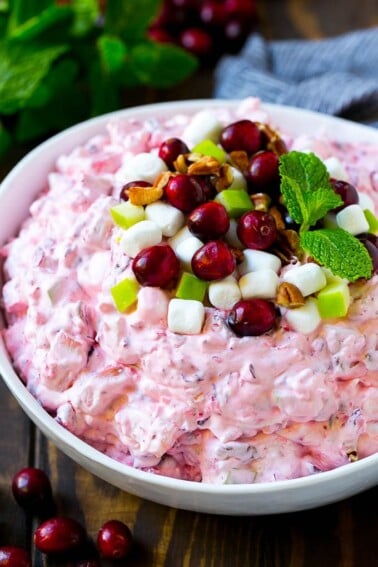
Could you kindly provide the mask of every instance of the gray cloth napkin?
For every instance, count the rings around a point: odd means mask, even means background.
[[[251,35],[240,53],[234,56],[225,56],[219,62],[215,70],[214,96],[218,98],[243,98],[247,96],[257,96],[264,101],[301,107],[362,122],[378,127],[378,27],[356,31],[333,38],[317,40],[295,40],[267,41],[257,34]]]

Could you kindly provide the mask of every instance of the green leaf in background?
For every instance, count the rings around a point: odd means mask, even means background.
[[[68,6],[53,6],[48,7],[37,15],[25,21],[19,25],[11,29],[8,34],[9,39],[12,39],[20,41],[24,41],[34,39],[40,36],[44,32],[60,24],[71,21],[73,14],[72,9]]]
[[[126,60],[127,48],[123,41],[119,37],[102,34],[96,43],[99,51],[100,59],[102,67],[106,73],[112,74],[117,73],[121,70]]]
[[[10,15],[8,25],[8,33],[10,33],[16,28],[31,18],[37,15],[42,11],[51,6],[55,5],[55,0],[9,0],[8,5],[9,3]]]
[[[100,13],[99,4],[98,0],[71,0],[71,5],[74,15],[74,19],[71,32],[75,36],[83,36],[90,32],[93,28],[99,17]]]
[[[6,153],[10,146],[11,141],[11,137],[7,130],[5,129],[0,120],[0,158]]]
[[[161,0],[128,0],[111,0],[106,3],[105,20],[105,32],[111,34],[120,36],[129,44],[135,43],[143,38],[147,29],[158,13],[161,6]]]
[[[158,88],[166,88],[181,82],[196,70],[198,64],[197,59],[182,49],[173,45],[167,44],[161,44],[153,42],[145,42],[135,46],[131,52],[131,62],[133,71],[142,84],[146,84]]]
[[[4,41],[0,43],[0,113],[7,114],[12,114],[25,106],[44,77],[48,72],[53,62],[61,55],[70,48],[64,45],[58,45],[50,47],[41,47],[35,44],[28,44],[28,47],[21,44]]]
[[[115,110],[120,107],[120,93],[118,79],[112,75],[105,73],[99,60],[94,60],[91,67],[90,74],[90,79],[91,111],[91,115],[94,116]]]

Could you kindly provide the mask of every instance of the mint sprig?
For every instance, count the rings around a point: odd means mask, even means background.
[[[353,282],[360,278],[371,278],[373,268],[372,260],[366,248],[355,236],[340,228],[309,230],[330,211],[343,204],[342,200],[332,188],[328,171],[323,163],[315,154],[293,151],[281,156],[279,168],[281,179],[281,192],[283,201],[292,219],[299,225],[300,244],[303,250],[320,264],[330,269],[335,275]]]
[[[307,230],[321,219],[331,210],[343,204],[342,200],[335,192],[330,184],[328,171],[322,161],[312,153],[302,153],[297,151],[293,151],[281,156],[279,169],[281,178],[281,191],[284,203],[291,217],[296,223],[300,225],[300,232]]]
[[[341,228],[335,228],[333,229],[321,229],[304,232],[300,235],[300,243],[303,249],[318,262],[331,270],[334,275],[345,278],[351,282],[355,281],[360,278],[365,278],[367,279],[371,277],[373,267],[371,258],[365,246],[354,236]]]

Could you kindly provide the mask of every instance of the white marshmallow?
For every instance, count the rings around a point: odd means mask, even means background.
[[[337,157],[333,156],[323,160],[324,165],[325,165],[330,176],[335,179],[347,182],[349,182],[349,177],[343,165]]]
[[[122,175],[126,184],[129,181],[142,180],[152,184],[160,173],[167,171],[167,167],[164,161],[158,156],[154,154],[146,152],[142,152],[134,156],[122,166]]]
[[[214,114],[210,111],[205,110],[199,112],[193,116],[190,122],[186,127],[182,135],[182,139],[188,143],[188,144],[193,146],[205,139],[209,139],[217,143],[222,127],[222,125]]]
[[[191,265],[191,261],[193,256],[197,250],[203,246],[203,242],[196,237],[192,236],[187,238],[180,243],[177,247],[175,251],[177,256],[182,263],[185,270],[192,271]]]
[[[159,227],[153,222],[149,220],[144,220],[132,226],[123,233],[121,240],[121,248],[126,254],[132,258],[134,257],[144,248],[155,245],[160,243],[162,239],[162,232],[160,227]]]
[[[288,309],[286,312],[286,319],[290,326],[293,330],[304,334],[308,334],[316,330],[321,321],[321,319],[315,298],[308,298],[305,303],[305,305],[292,309]]]
[[[336,215],[336,221],[339,227],[354,235],[360,234],[369,231],[369,225],[362,208],[358,204],[354,204],[346,207],[340,211]]]
[[[172,249],[176,252],[178,246],[185,240],[192,237],[193,235],[187,226],[185,226],[177,232],[174,236],[168,239],[168,242]]]
[[[275,297],[279,283],[279,279],[275,271],[271,269],[262,269],[252,272],[250,272],[242,276],[239,281],[239,286],[243,299],[258,298],[270,299]]]
[[[163,236],[170,237],[175,235],[183,226],[185,222],[185,215],[178,209],[169,204],[162,201],[156,201],[146,206],[145,211],[146,219],[154,222],[161,228]]]
[[[311,262],[295,267],[286,272],[283,277],[284,281],[291,283],[299,289],[304,297],[312,294],[324,287],[327,282],[323,269],[318,265],[312,262]]]
[[[358,193],[359,199],[359,205],[363,210],[367,209],[374,213],[375,215],[375,205],[371,197],[365,193]]]
[[[236,168],[231,166],[231,170],[233,175],[233,180],[230,186],[227,187],[227,189],[241,189],[246,190],[247,188],[247,183],[246,179],[240,170]]]
[[[200,301],[174,298],[170,301],[168,309],[168,320],[167,322],[169,330],[175,333],[182,334],[196,334],[200,333],[203,325],[205,314],[205,310],[203,305]]]
[[[268,252],[258,250],[246,249],[243,253],[244,258],[238,268],[241,275],[251,272],[264,269],[270,269],[277,273],[280,271],[282,263],[279,257],[275,255]]]
[[[210,303],[215,307],[219,309],[231,309],[235,303],[241,299],[241,292],[238,284],[234,277],[230,276],[221,280],[215,281],[210,283],[208,289],[208,295]]]
[[[239,249],[243,249],[244,247],[237,235],[237,224],[238,226],[237,220],[230,218],[230,223],[229,228],[226,234],[225,235],[225,239],[228,244],[233,247]]]

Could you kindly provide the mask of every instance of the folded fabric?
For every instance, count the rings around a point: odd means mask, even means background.
[[[378,27],[357,31],[332,38],[317,40],[295,40],[265,41],[258,33],[250,36],[239,55],[222,57],[215,70],[214,96],[218,98],[234,98],[238,99],[248,96],[257,96],[264,101],[301,107],[366,123],[378,127]]]

